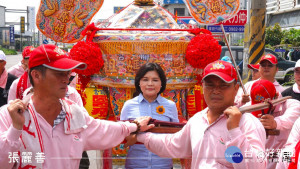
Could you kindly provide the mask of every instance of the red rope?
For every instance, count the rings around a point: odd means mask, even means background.
[[[96,28],[99,30],[105,30],[120,31],[187,31],[189,32],[193,30],[194,29],[155,29],[149,28],[151,29],[147,28]]]

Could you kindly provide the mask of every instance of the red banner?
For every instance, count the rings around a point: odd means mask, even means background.
[[[216,25],[220,25],[221,23],[225,26],[226,25],[237,25],[244,26],[246,24],[247,20],[247,10],[239,10],[239,11],[235,16],[228,20],[224,21],[219,24]]]

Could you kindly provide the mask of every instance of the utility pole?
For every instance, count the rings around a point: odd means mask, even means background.
[[[248,10],[250,6],[250,11],[249,15],[250,21],[249,25],[246,26],[245,33],[245,49],[248,50],[247,52],[249,56],[248,59],[244,57],[243,72],[244,77],[246,77],[244,81],[248,81],[250,74],[247,75],[248,70],[247,66],[248,63],[252,64],[260,63],[259,62],[260,58],[263,56],[265,47],[265,39],[266,19],[265,21],[266,15],[266,0],[250,0],[251,2],[248,8]],[[249,62],[247,63],[247,62],[249,58]],[[249,32],[249,34],[246,33]]]

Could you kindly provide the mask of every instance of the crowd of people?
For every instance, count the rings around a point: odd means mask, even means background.
[[[174,102],[165,98],[160,95],[166,88],[167,83],[166,76],[161,66],[155,63],[147,63],[141,66],[135,77],[136,96],[126,101],[122,109],[119,122],[106,121],[92,118],[85,109],[80,96],[76,90],[70,86],[71,73],[73,69],[85,69],[88,65],[71,59],[68,54],[54,45],[42,45],[36,48],[31,46],[24,48],[22,61],[8,70],[5,70],[6,58],[5,54],[0,51],[0,123],[0,168],[10,169],[15,168],[62,168],[79,169],[84,150],[103,150],[111,148],[126,140],[129,147],[125,165],[126,169],[139,169],[150,168],[169,169],[173,167],[172,158],[191,159],[191,168],[205,168],[276,169],[295,168],[299,167],[300,135],[300,59],[296,64],[294,70],[295,84],[285,90],[275,79],[275,75],[278,70],[276,57],[270,54],[264,55],[260,60],[259,64],[248,66],[252,73],[252,81],[245,83],[246,94],[239,86],[238,78],[235,68],[226,58],[208,64],[203,71],[202,83],[204,99],[208,107],[195,114],[178,133],[170,134],[157,134],[146,131],[156,126],[148,122],[153,119],[169,122],[178,122],[178,112]],[[255,105],[264,102],[268,107],[240,112],[243,108]],[[283,100],[275,105],[270,101],[289,96],[293,98]]]

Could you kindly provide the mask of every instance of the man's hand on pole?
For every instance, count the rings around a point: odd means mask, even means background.
[[[134,120],[135,121],[137,121],[140,125],[140,130],[141,132],[146,131],[156,126],[153,124],[148,125],[148,124],[151,119],[151,117],[149,116],[141,116],[143,117],[139,117]]]
[[[249,94],[243,94],[242,97],[242,104],[245,104],[250,101],[250,99]]]
[[[227,121],[227,129],[229,130],[239,127],[239,124],[242,114],[237,107],[233,106],[231,106],[227,108],[224,112],[224,113],[227,117],[228,118]]]
[[[267,115],[263,115],[260,120],[265,129],[276,129],[277,125],[276,121],[274,120],[274,116],[269,114],[265,114]]]

